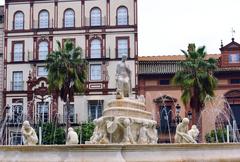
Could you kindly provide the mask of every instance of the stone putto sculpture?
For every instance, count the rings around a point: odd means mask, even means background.
[[[123,124],[122,125],[119,121],[118,123],[121,128],[123,128],[123,133],[124,131],[123,136],[122,143],[129,144],[134,144],[136,143],[133,138],[131,127],[131,121],[127,118],[123,120]]]
[[[38,138],[34,129],[30,126],[29,121],[24,121],[22,125],[21,131],[23,136],[23,141],[24,145],[36,145],[38,141]]]
[[[119,96],[120,93],[122,95],[122,99],[124,97],[129,97],[131,94],[132,87],[131,84],[131,71],[130,69],[126,64],[127,55],[122,55],[122,60],[118,65],[117,63],[116,76],[116,80],[117,94],[117,98],[121,98]]]
[[[197,125],[192,125],[191,129],[188,131],[188,133],[196,142],[199,134],[199,131],[196,126]]]
[[[90,139],[90,144],[105,144],[109,143],[107,136],[107,135],[104,119],[102,118],[98,118],[100,119],[96,119],[93,121],[95,125],[94,131],[92,137]]]
[[[189,119],[187,118],[183,118],[182,122],[177,125],[175,137],[175,143],[197,143],[193,138],[193,137],[188,134],[188,129]]]
[[[77,144],[78,144],[79,140],[78,139],[78,135],[71,126],[70,128],[69,126],[68,131],[66,142],[66,145]]]
[[[141,144],[147,144],[149,141],[148,128],[147,130],[148,124],[146,121],[143,121],[142,126],[140,129],[139,134],[138,143]]]

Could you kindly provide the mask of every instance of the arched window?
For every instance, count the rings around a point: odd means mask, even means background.
[[[75,23],[74,20],[75,22],[75,14],[73,10],[71,9],[67,9],[66,11],[65,9],[64,16],[64,27],[74,27]]]
[[[94,39],[91,41],[90,50],[90,54],[91,58],[101,58],[101,41],[98,39]]]
[[[19,29],[17,30],[21,29],[24,29],[24,16],[23,12],[19,11],[15,13],[14,18],[14,29]]]
[[[98,8],[93,8],[92,10],[91,8],[90,15],[90,26],[101,26],[101,10]]]
[[[123,7],[119,7],[117,10],[117,25],[128,25],[128,12],[127,8],[122,6]]]
[[[49,52],[48,43],[47,41],[43,41],[39,43],[38,55],[38,59],[41,60],[46,60],[47,56]]]
[[[39,16],[39,28],[48,28],[49,26],[49,15],[48,11],[44,10],[42,11],[40,11]]]

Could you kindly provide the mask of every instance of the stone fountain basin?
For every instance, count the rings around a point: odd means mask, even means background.
[[[35,146],[0,146],[0,161],[3,162],[240,162],[240,144],[167,144],[145,145],[122,145],[117,145],[55,145],[47,146],[49,145]]]

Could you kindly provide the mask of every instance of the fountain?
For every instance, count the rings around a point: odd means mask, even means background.
[[[125,62],[127,56],[123,55],[121,63],[117,64],[116,79],[117,90],[116,93],[116,98],[108,103],[107,106],[103,112],[103,116],[93,122],[97,125],[96,126],[93,135],[88,143],[93,144],[108,144],[112,143],[125,144],[157,144],[157,139],[156,122],[154,121],[151,112],[146,111],[145,100],[143,96],[139,96],[137,100],[132,96],[131,91],[131,71]]]
[[[57,162],[114,162],[183,162],[181,161],[190,162],[236,162],[240,162],[240,145],[236,143],[229,143],[207,144],[206,143],[196,144],[196,138],[199,132],[196,127],[204,130],[212,128],[213,124],[201,122],[208,127],[200,127],[200,121],[197,126],[192,125],[192,129],[188,130],[188,119],[185,118],[178,124],[175,139],[176,144],[157,144],[157,136],[156,123],[153,119],[151,112],[146,111],[145,100],[143,96],[139,96],[136,100],[131,94],[131,73],[130,69],[126,66],[124,58],[118,66],[116,78],[117,84],[116,98],[109,102],[103,112],[103,116],[94,120],[95,126],[94,132],[90,140],[85,145],[77,145],[76,133],[70,128],[66,145],[34,145],[37,139],[32,129],[29,128],[29,123],[24,122],[28,129],[32,130],[29,140],[34,140],[30,145],[20,146],[0,146],[0,162],[7,162]],[[206,101],[206,109],[203,110],[201,116],[212,113],[216,115],[210,117],[214,119],[214,124],[216,117],[220,114],[220,110],[214,109],[220,105],[225,105],[224,102],[218,104],[213,102],[210,104]],[[227,117],[231,116],[229,110],[222,114],[226,119],[234,135],[238,142],[238,137],[234,125],[232,127],[230,121]],[[22,128],[23,134],[26,133],[26,139],[28,140],[27,134]],[[162,111],[168,116],[166,109]],[[217,98],[216,102],[221,102]]]

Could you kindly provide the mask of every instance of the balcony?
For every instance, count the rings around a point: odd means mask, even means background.
[[[7,124],[14,125],[19,125],[23,123],[23,121],[28,120],[29,120],[26,114],[20,114],[14,113],[16,114],[9,115],[7,120]]]
[[[107,18],[105,17],[101,17],[100,21],[92,21],[91,23],[91,19],[89,17],[85,17],[85,26],[89,27],[96,28],[103,26],[106,26],[107,24]]]
[[[24,89],[24,81],[12,81],[10,86],[10,90],[13,91],[23,91]]]

